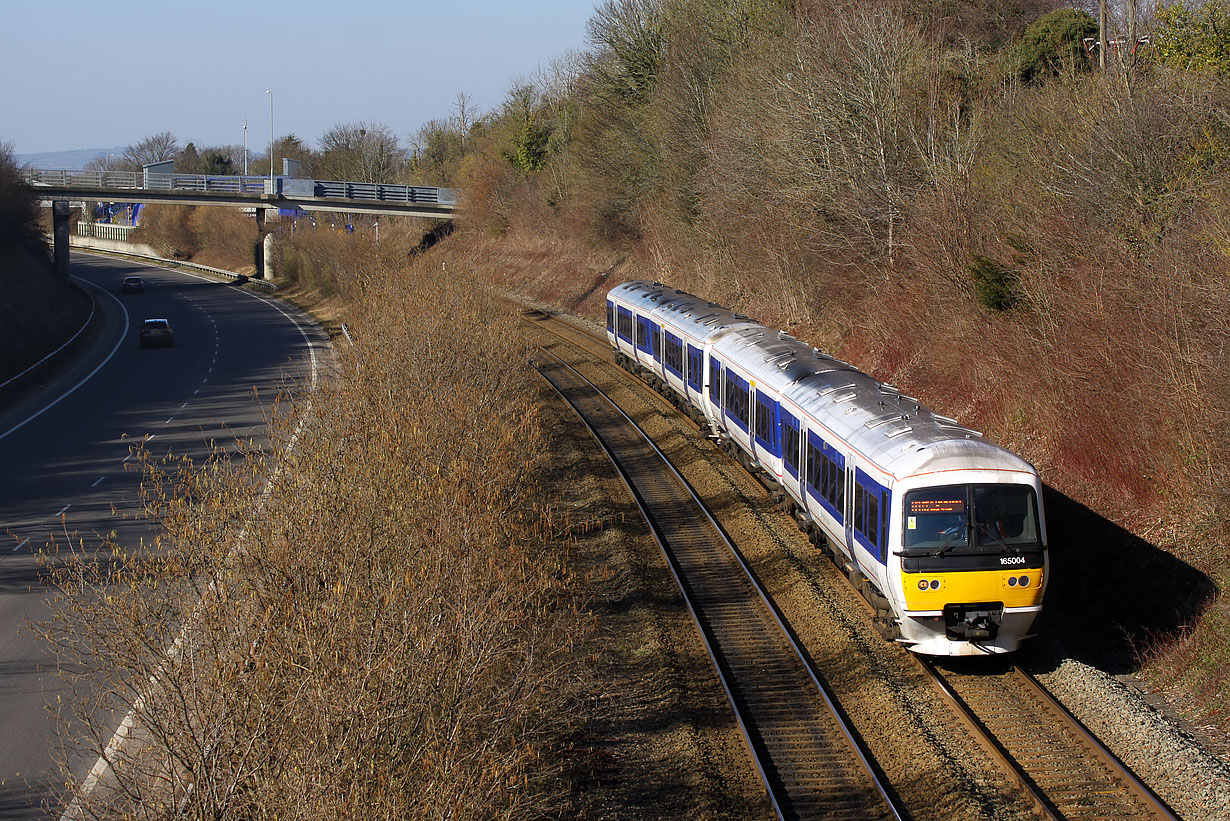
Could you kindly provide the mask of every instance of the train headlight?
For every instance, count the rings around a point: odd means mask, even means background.
[[[927,580],[923,579],[918,582],[918,586],[920,590],[927,590],[929,585]]]
[[[930,587],[933,591],[939,589],[940,585],[940,580],[931,580]]]
[[[1019,581],[1020,587],[1025,587],[1029,586],[1030,582],[1030,578],[1027,576],[1022,576]]]
[[[1013,587],[1017,585],[1018,581],[1016,577],[1010,577],[1008,580],[1008,586]]]

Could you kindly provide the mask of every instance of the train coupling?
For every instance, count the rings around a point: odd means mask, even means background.
[[[1003,617],[1003,604],[999,602],[984,603],[946,604],[943,610],[947,637],[954,640],[974,641],[991,640],[996,638]]]

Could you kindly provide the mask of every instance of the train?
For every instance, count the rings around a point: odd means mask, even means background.
[[[931,411],[897,389],[789,335],[722,306],[658,282],[630,281],[611,288],[606,298],[606,333],[617,363],[647,380],[762,480],[818,548],[828,554],[875,609],[874,624],[882,636],[927,656],[972,656],[1011,653],[1029,636],[1050,576],[1041,479],[1033,465],[954,420]]]

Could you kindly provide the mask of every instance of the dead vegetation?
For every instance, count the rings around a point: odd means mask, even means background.
[[[525,344],[482,287],[419,267],[405,273],[369,277],[349,319],[360,344],[339,353],[341,375],[275,425],[270,447],[200,464],[147,465],[148,511],[165,529],[156,549],[63,550],[52,568],[59,613],[47,630],[76,698],[64,700],[70,753],[101,754],[121,716],[130,710],[140,731],[126,742],[106,784],[88,794],[87,817],[282,818],[536,818],[556,812],[566,791],[553,747],[578,721],[572,683],[579,675],[569,649],[586,635],[586,621],[569,597],[569,572],[559,526],[537,492],[547,465]]]

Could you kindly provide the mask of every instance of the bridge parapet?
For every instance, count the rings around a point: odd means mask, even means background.
[[[437,205],[448,211],[457,204],[457,189],[433,187],[274,177],[171,174],[140,172],[59,170],[22,168],[22,177],[33,186],[65,190],[81,189],[114,192],[120,200],[125,191],[176,192],[208,194],[236,194],[263,195],[270,198],[305,198],[346,200],[359,203],[395,203]]]

